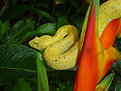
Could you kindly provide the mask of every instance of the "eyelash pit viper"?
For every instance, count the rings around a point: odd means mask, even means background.
[[[44,57],[47,62],[48,66],[49,66],[55,69],[62,70],[74,67],[75,66],[78,53],[78,41],[79,37],[78,33],[77,28],[71,25],[66,25],[64,26],[59,29],[58,30],[55,35],[56,36],[53,36],[45,35],[39,38],[40,37],[34,37],[36,38],[29,42],[30,45],[35,48],[41,50],[45,49],[44,52]]]
[[[78,33],[77,28],[71,25],[65,25],[58,29],[54,36],[45,35],[40,37],[36,37],[32,40],[29,43],[30,46],[39,50],[44,50],[44,57],[48,66],[50,66],[52,68],[59,70],[63,70],[71,68],[75,66],[78,58],[77,58],[80,52],[81,54],[81,49],[83,48],[79,45],[83,45],[83,40],[86,31],[82,31],[80,38]],[[109,0],[101,5],[99,9],[99,18],[98,23],[99,37],[100,37],[103,31],[107,25],[110,21],[121,17],[121,0]]]

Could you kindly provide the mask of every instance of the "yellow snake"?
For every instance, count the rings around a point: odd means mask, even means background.
[[[48,66],[49,66],[55,69],[59,70],[63,70],[71,68],[75,66],[76,65],[77,57],[80,52],[82,48],[83,47],[79,45],[83,45],[84,37],[85,33],[83,30],[80,38],[78,33],[77,28],[71,25],[65,25],[58,29],[54,36],[46,35],[40,37],[36,37],[32,40],[29,43],[30,46],[39,50],[44,50],[44,57]],[[100,37],[102,33],[107,24],[112,20],[116,19],[121,17],[121,0],[111,0],[102,4],[99,9],[99,20],[98,25],[99,35]]]
[[[71,25],[66,25],[64,26],[59,29],[58,30],[54,36],[45,35],[39,38],[40,37],[35,37],[35,39],[31,40],[29,43],[31,46],[37,49],[41,50],[45,49],[44,52],[44,57],[48,65],[49,66],[55,69],[62,70],[74,67],[75,66],[78,53],[78,41],[79,37],[78,33],[77,28]]]

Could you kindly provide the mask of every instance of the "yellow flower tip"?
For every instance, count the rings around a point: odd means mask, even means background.
[[[105,48],[104,53],[106,61],[105,62],[112,60],[116,60],[121,58],[121,56],[119,52],[113,47],[110,47],[106,49]]]
[[[110,47],[105,50],[104,51],[105,60],[104,61],[104,74],[102,75],[105,75],[108,71],[112,65],[116,60],[121,59],[121,55],[114,47]]]

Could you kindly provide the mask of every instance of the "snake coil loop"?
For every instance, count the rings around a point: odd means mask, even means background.
[[[31,46],[35,48],[40,50],[44,50],[44,57],[46,61],[47,65],[55,69],[60,70],[68,69],[74,67],[76,63],[78,52],[78,41],[79,37],[78,32],[76,28],[77,27],[75,27],[71,25],[66,25],[57,30],[56,34],[53,36],[45,35],[39,38],[37,37],[28,43],[31,45]]]

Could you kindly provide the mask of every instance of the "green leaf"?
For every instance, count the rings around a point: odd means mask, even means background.
[[[0,45],[0,85],[5,84],[8,82],[11,82],[21,77],[27,77],[32,75],[36,73],[36,51],[28,47],[22,45],[18,45],[13,44],[9,45]]]
[[[13,6],[9,7],[6,11],[5,9],[5,13],[4,11],[1,17],[2,21],[10,20],[14,18],[16,18],[20,16],[26,12],[29,11],[34,10],[42,15],[49,20],[53,22],[55,22],[55,19],[46,12],[38,9],[36,8],[30,7],[32,6],[22,5],[15,5],[17,6]]]
[[[23,41],[36,36],[39,36],[47,34],[51,34],[51,35],[55,33],[56,33],[56,23],[48,23],[44,24],[40,26],[34,31],[28,33],[20,40]]]
[[[56,22],[54,18],[51,16],[49,16],[51,15],[46,12],[41,10],[40,10],[36,8],[33,9],[38,12],[48,19],[49,20],[53,22]]]
[[[18,79],[18,80],[12,91],[32,91],[31,87],[30,87],[29,83],[28,83],[22,78],[20,79]]]
[[[56,33],[56,23],[48,23],[44,24],[37,28],[34,32],[36,35],[41,35],[48,34],[52,34]]]
[[[109,88],[113,79],[115,75],[116,74],[112,73],[109,75],[100,82],[97,86],[95,91],[99,91],[101,90],[104,91],[102,90],[108,91]]]
[[[4,22],[4,24],[0,19],[0,41],[3,41],[3,37],[6,31],[8,31],[10,27],[9,21]]]
[[[57,24],[57,29],[58,29],[64,25],[68,25],[69,24],[68,20],[66,16],[63,16],[59,18]]]
[[[49,91],[48,81],[46,71],[42,60],[41,55],[40,53],[37,53],[36,59],[37,63],[37,67],[38,81],[38,91]]]
[[[121,91],[121,80],[117,85],[115,89],[115,91]]]
[[[33,30],[35,23],[34,21],[28,20],[21,20],[18,22],[12,27],[10,29],[7,33],[6,31],[5,38],[5,42],[9,43],[12,42],[17,43],[21,43],[22,38],[25,36],[26,36],[27,33],[31,31],[33,31]]]

